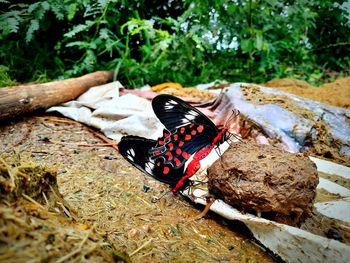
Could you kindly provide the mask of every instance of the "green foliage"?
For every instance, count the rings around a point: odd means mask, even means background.
[[[0,72],[0,82],[3,78],[5,83],[10,77],[22,82],[39,81],[76,76],[101,69],[118,69],[118,79],[127,87],[139,87],[146,84],[155,84],[167,81],[176,81],[188,86],[220,79],[231,81],[242,81],[263,82],[276,77],[297,77],[316,83],[330,71],[340,71],[349,74],[350,62],[350,25],[349,0],[298,1],[286,0],[221,0],[213,1],[189,0],[164,2],[160,4],[153,0],[134,1],[116,0],[58,0],[20,1],[16,4],[12,4],[8,1],[0,0],[0,11],[0,25],[0,60],[3,68]]]
[[[8,74],[7,72],[8,70],[9,69],[4,66],[0,65],[0,87],[2,87],[13,86],[17,84],[16,81],[12,80]]]
[[[2,43],[0,47],[0,63],[8,68],[7,74],[21,81],[30,81],[57,77],[60,71],[56,62],[61,60],[58,55],[59,50],[54,50],[55,43],[62,35],[62,31],[57,30],[61,24],[66,23],[64,20],[67,16],[69,8],[69,1],[52,0],[38,1],[32,4],[27,4],[25,0],[23,3],[11,4],[3,0],[0,5],[6,5],[1,10],[7,9],[9,11],[0,13],[0,39]],[[43,75],[47,75],[50,72],[48,77],[42,78]]]

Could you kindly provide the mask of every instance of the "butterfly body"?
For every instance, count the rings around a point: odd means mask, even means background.
[[[229,134],[226,128],[218,129],[214,123],[200,111],[176,97],[169,95],[162,94],[155,97],[152,101],[152,106],[156,115],[165,127],[162,137],[157,140],[151,140],[135,136],[124,136],[118,146],[121,154],[132,164],[139,169],[157,179],[172,186],[174,193],[188,185],[188,179],[196,173],[200,168],[200,161],[208,155],[214,148],[227,139]],[[185,170],[186,163],[188,164]]]
[[[181,178],[173,189],[174,194],[175,193],[185,185],[185,181],[189,178],[191,177],[201,168],[200,161],[209,155],[213,148],[219,144],[225,136],[225,135],[227,131],[226,129],[222,129],[214,139],[211,145],[208,146],[201,149],[195,153],[193,158],[187,167],[185,175]]]

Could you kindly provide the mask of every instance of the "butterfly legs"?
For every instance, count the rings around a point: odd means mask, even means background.
[[[197,220],[202,218],[206,216],[206,215],[209,211],[212,205],[216,200],[213,196],[209,194],[206,199],[206,203],[205,207],[202,212],[195,217],[196,220],[197,218]]]

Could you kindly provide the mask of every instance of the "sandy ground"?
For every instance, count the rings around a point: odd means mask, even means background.
[[[33,204],[27,200],[10,203],[0,201],[0,210],[27,219],[20,223],[12,217],[6,218],[4,213],[0,213],[0,221],[9,226],[9,219],[15,227],[11,231],[0,225],[0,261],[15,262],[26,262],[31,259],[49,261],[72,261],[79,262],[83,260],[90,262],[113,261],[112,253],[129,255],[132,262],[194,262],[273,262],[272,258],[239,232],[239,225],[226,222],[211,215],[199,220],[193,220],[201,211],[180,196],[176,196],[168,192],[156,203],[152,202],[153,197],[168,191],[168,187],[151,179],[129,165],[114,148],[103,145],[102,141],[82,125],[60,118],[30,117],[0,126],[0,153],[9,155],[14,154],[22,160],[30,160],[40,164],[56,167],[59,190],[72,209],[70,216],[65,215],[33,213]]]
[[[326,83],[318,87],[311,86],[311,85],[304,81],[290,78],[275,79],[268,82],[262,85],[287,91],[296,95],[300,96],[331,105],[345,108],[350,109],[350,77],[346,77],[344,78],[340,78],[330,83]]]

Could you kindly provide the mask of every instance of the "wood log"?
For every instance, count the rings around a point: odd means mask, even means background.
[[[73,78],[41,84],[25,85],[10,87],[0,88],[0,120],[9,119],[19,115],[29,113],[39,109],[46,109],[52,106],[66,102],[74,99],[92,87],[104,84],[113,80],[113,71],[98,71],[77,78]]]

